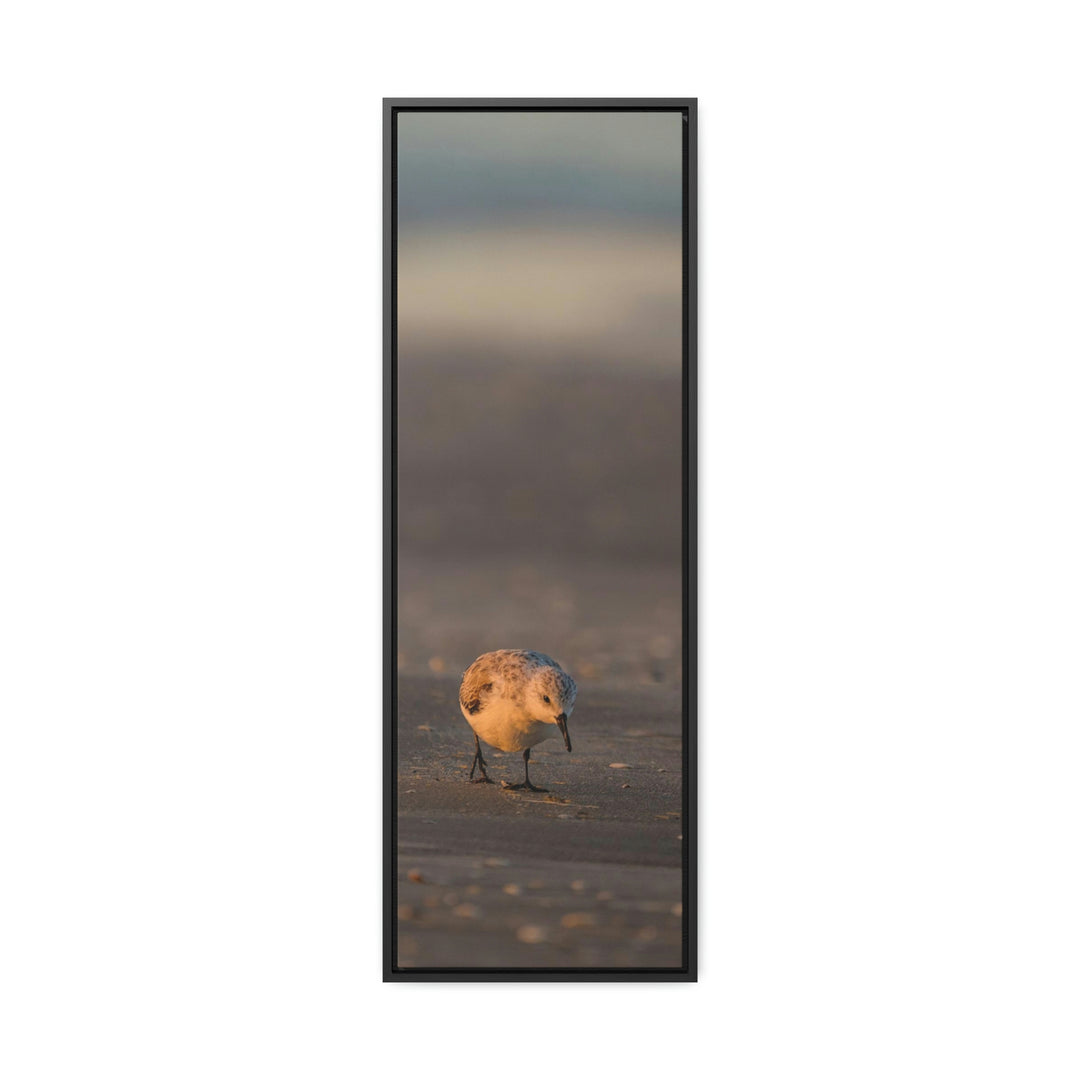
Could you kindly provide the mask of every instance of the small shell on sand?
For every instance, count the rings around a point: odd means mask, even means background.
[[[413,869],[407,872],[407,876],[408,880],[417,883],[425,883],[425,879],[422,874],[418,869]]]
[[[539,944],[546,940],[547,934],[543,927],[535,925],[528,924],[519,927],[516,933],[516,937],[520,941],[527,944]]]
[[[463,903],[453,908],[453,914],[458,917],[465,918],[475,918],[479,916],[480,910],[476,905],[469,903]]]
[[[563,928],[571,929],[581,927],[590,927],[595,925],[595,920],[592,914],[583,912],[566,913],[560,921]]]
[[[503,886],[502,891],[508,895],[515,896],[520,895],[521,891],[520,886],[515,883],[508,883]]]
[[[608,766],[613,769],[631,769],[634,767],[632,765],[625,763],[612,763]]]
[[[571,882],[570,887],[573,891],[578,892],[584,891],[586,887],[586,882],[580,879]]]

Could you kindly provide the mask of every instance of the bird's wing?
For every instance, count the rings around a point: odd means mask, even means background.
[[[471,715],[478,713],[483,707],[493,688],[492,674],[482,666],[474,664],[464,674],[459,692],[459,701],[462,708]]]

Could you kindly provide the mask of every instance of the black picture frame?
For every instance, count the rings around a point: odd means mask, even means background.
[[[698,978],[697,937],[698,933],[697,692],[697,118],[697,98],[387,98],[383,100],[383,608],[384,929],[383,980],[389,982],[527,981],[532,982],[695,982]],[[403,968],[396,966],[397,856],[397,530],[396,449],[397,445],[396,202],[396,117],[408,111],[681,111],[685,120],[683,145],[682,570],[682,680],[683,962],[679,968]]]

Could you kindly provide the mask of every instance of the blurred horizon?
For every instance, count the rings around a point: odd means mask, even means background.
[[[507,357],[522,354],[538,362],[613,363],[669,368],[681,366],[682,256],[682,119],[679,113],[402,113],[398,119],[398,358],[438,364],[445,353],[501,351]]]
[[[567,223],[576,225],[650,222],[665,229],[682,227],[682,118],[678,112],[409,112],[398,114],[398,241],[411,239],[412,232],[433,225],[461,227]]]

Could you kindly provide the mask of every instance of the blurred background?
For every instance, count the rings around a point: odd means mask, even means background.
[[[536,648],[557,657],[578,679],[658,684],[677,690],[681,675],[681,208],[682,118],[680,113],[461,113],[400,113],[398,120],[398,293],[399,671],[404,675],[459,673],[481,652],[502,647]]]

